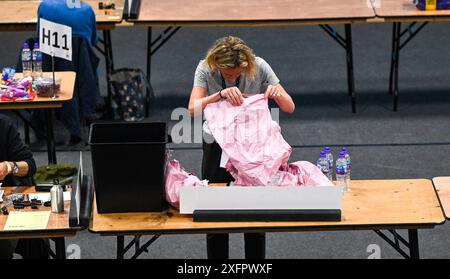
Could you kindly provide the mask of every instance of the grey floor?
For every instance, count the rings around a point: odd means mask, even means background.
[[[446,23],[431,23],[402,51],[400,65],[400,103],[398,112],[392,112],[392,98],[387,94],[392,25],[382,24],[355,25],[353,30],[356,88],[358,93],[357,114],[350,113],[350,101],[346,94],[345,52],[317,26],[283,27],[183,28],[153,57],[152,80],[162,117],[169,121],[170,113],[174,108],[187,106],[195,67],[215,39],[229,34],[242,37],[254,50],[256,54],[266,59],[272,66],[287,90],[295,100],[297,109],[294,115],[281,115],[282,132],[289,143],[296,146],[291,161],[304,160],[315,161],[321,147],[328,145],[339,147],[350,146],[353,179],[416,178],[431,178],[450,174],[450,93],[450,74],[448,68],[450,64],[450,30]],[[372,231],[352,231],[347,232],[281,233],[269,233],[267,239],[267,258],[366,258],[372,254],[366,250],[370,244],[380,245],[382,258],[400,258],[398,254]],[[125,67],[145,68],[146,28],[120,28],[112,32],[116,68]],[[152,258],[206,258],[205,235],[177,235],[161,237],[143,257]],[[68,244],[80,245],[82,258],[114,258],[116,245],[114,237],[102,237],[82,231],[77,237],[66,240]],[[450,258],[449,225],[443,225],[431,230],[419,231],[421,254],[422,258]],[[1,33],[0,65],[14,65],[21,43],[32,33],[19,32],[15,33]],[[200,174],[201,150],[176,150],[175,156],[188,171]],[[234,258],[243,258],[243,236],[238,234],[231,237],[230,256]],[[78,152],[58,152],[58,162],[77,164]],[[46,153],[36,151],[35,156],[39,164],[46,164]],[[87,150],[84,154],[87,171],[91,174],[90,155]],[[105,92],[104,69],[103,65],[100,72],[103,93]],[[67,137],[67,133],[58,125],[57,137]]]

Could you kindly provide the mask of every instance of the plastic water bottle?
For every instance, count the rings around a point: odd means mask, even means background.
[[[32,54],[28,44],[26,43],[24,43],[22,51],[22,63],[23,77],[31,77],[32,75]]]
[[[345,158],[347,162],[347,175],[346,177],[347,181],[347,185],[350,191],[351,172],[351,160],[350,155],[348,151],[348,148],[345,147],[341,149],[343,150],[341,151],[345,152]]]
[[[325,151],[321,151],[320,154],[320,156],[317,161],[317,167],[321,169],[322,173],[331,181],[332,181],[332,173],[329,168],[329,163],[326,157],[326,153]]]
[[[331,173],[333,173],[334,165],[334,160],[331,148],[329,147],[325,147],[324,151],[326,152],[327,159],[329,163],[329,169]]]
[[[39,48],[39,44],[37,43],[34,44],[32,55],[33,57],[33,75],[34,79],[37,79],[42,78],[42,54]]]
[[[340,186],[343,187],[343,193],[346,193],[348,190],[348,188],[346,176],[347,170],[347,162],[345,158],[345,154],[342,150],[339,154],[339,158],[336,161],[336,186]]]

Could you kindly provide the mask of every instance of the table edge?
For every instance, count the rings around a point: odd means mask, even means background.
[[[77,232],[82,231],[87,228],[76,227],[70,229],[64,228],[66,229],[37,230],[23,231],[0,231],[0,239],[7,239],[28,238],[49,238],[68,237],[72,237],[76,236]]]
[[[105,235],[123,235],[156,234],[193,234],[216,233],[226,232],[229,233],[256,232],[280,232],[323,231],[341,231],[364,230],[379,230],[402,229],[431,229],[439,225],[443,225],[446,221],[443,215],[442,221],[433,223],[407,224],[384,224],[362,225],[336,225],[328,226],[324,225],[316,226],[286,226],[280,227],[276,226],[270,227],[248,227],[216,228],[206,229],[202,228],[198,229],[180,229],[158,230],[126,230],[120,231],[108,230],[102,231],[89,227],[88,231],[95,234]]]
[[[88,228],[88,231],[95,234],[116,234],[133,235],[141,233],[142,234],[177,234],[202,233],[224,231],[236,232],[241,231],[253,231],[260,230],[269,232],[270,231],[286,232],[293,231],[316,231],[320,230],[327,231],[350,230],[366,230],[393,229],[418,228],[426,229],[445,224],[447,220],[450,220],[445,214],[439,195],[432,179],[426,178],[422,178],[410,179],[406,178],[404,179],[381,179],[384,180],[424,180],[430,182],[436,196],[442,215],[440,220],[435,222],[413,223],[397,224],[399,223],[372,224],[334,225],[303,226],[261,227],[216,228],[206,229],[203,228],[199,229],[179,229],[157,230],[122,230],[118,231],[112,230],[111,231],[105,230],[97,230],[93,227],[95,212],[91,211],[91,216]]]
[[[332,24],[330,23],[343,24],[364,23],[371,19],[376,18],[375,14],[371,16],[366,16],[346,18],[313,18],[295,19],[263,20],[265,19],[257,20],[175,20],[171,19],[165,20],[148,20],[130,19],[126,19],[127,22],[132,23],[135,27],[144,26],[219,26],[262,26],[291,25],[321,24]]]
[[[436,186],[435,183],[434,179],[437,178],[441,178],[439,177],[435,177],[431,179],[432,184],[436,194],[441,210],[443,215],[445,219],[450,221],[450,213],[448,216],[447,214],[444,207],[439,194]]]

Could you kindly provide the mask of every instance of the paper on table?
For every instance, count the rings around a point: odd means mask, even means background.
[[[50,201],[51,199],[50,193],[32,193],[34,194],[29,194],[29,200],[35,199],[39,200],[43,202]],[[70,201],[71,199],[71,193],[69,192],[64,192],[63,197],[64,195],[64,201]]]
[[[0,190],[0,202],[3,202],[3,198],[4,190]]]
[[[229,159],[229,156],[223,151],[222,151],[220,164],[220,168],[226,168],[226,165]]]
[[[42,230],[47,228],[48,223],[51,211],[22,212],[17,211],[13,211],[9,213],[7,221],[4,228],[5,231],[12,230],[12,231],[33,230]]]

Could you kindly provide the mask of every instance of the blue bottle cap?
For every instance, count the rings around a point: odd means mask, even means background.
[[[327,157],[326,156],[326,152],[325,151],[321,151],[320,153],[320,157],[323,158]]]
[[[348,152],[348,148],[344,147],[343,146],[342,151],[347,152]]]
[[[343,151],[342,150],[339,154],[339,158],[345,158],[345,154],[347,154]]]
[[[33,48],[34,49],[39,49],[39,45],[38,42],[35,42]]]
[[[325,147],[324,151],[328,153],[331,152],[331,148],[329,147]]]
[[[24,43],[23,46],[24,49],[29,49],[29,47],[28,43]]]

